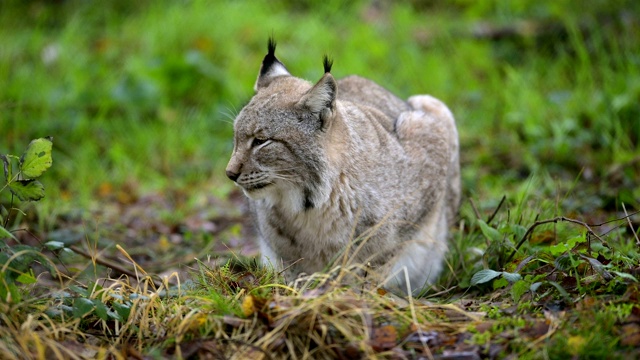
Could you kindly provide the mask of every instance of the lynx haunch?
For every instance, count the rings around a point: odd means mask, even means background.
[[[275,55],[276,43],[271,39],[255,87],[256,94],[234,120],[234,150],[226,170],[226,175],[238,185],[249,199],[255,216],[263,262],[284,268],[294,274],[321,271],[342,251],[349,250],[352,261],[372,266],[390,277],[390,287],[414,292],[434,282],[442,269],[447,246],[448,228],[456,216],[460,195],[459,151],[457,130],[452,114],[442,102],[428,95],[417,95],[403,101],[372,81],[353,75],[337,81],[331,74],[332,62],[324,57],[324,74],[316,84],[292,76]],[[361,240],[360,246],[347,246],[356,239]],[[405,271],[410,284],[405,281]]]

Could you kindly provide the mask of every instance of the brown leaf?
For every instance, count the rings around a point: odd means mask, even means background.
[[[390,349],[396,346],[397,338],[397,332],[396,328],[392,325],[387,325],[378,328],[374,328],[373,331],[370,342],[370,344],[374,350],[378,352]]]
[[[548,333],[549,327],[549,323],[543,320],[539,320],[526,327],[520,331],[521,334],[531,338],[538,338]]]
[[[493,324],[493,322],[483,322],[481,323],[476,325],[476,329],[479,333],[483,333],[486,331],[490,330]]]
[[[622,326],[621,345],[626,346],[633,346],[635,347],[640,346],[640,324],[632,323]]]
[[[553,231],[546,230],[548,231],[543,231],[538,233],[531,237],[530,242],[532,244],[550,244],[554,242],[556,237]]]

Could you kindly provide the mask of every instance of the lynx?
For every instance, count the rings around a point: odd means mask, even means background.
[[[318,272],[326,268],[339,253],[346,251],[352,261],[374,267],[389,278],[388,286],[410,293],[432,284],[441,272],[447,247],[448,228],[455,219],[460,198],[460,186],[458,136],[453,115],[442,102],[428,95],[417,95],[403,101],[372,81],[354,75],[337,81],[331,74],[332,61],[324,57],[324,74],[316,84],[292,76],[275,55],[276,42],[269,38],[268,52],[263,61],[254,87],[255,95],[234,120],[234,149],[225,174],[238,185],[249,199],[255,217],[263,262],[286,269],[293,274]]]

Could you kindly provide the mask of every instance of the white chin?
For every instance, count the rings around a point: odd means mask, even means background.
[[[247,189],[242,188],[243,193],[249,198],[253,200],[258,200],[266,198],[271,192],[271,187],[272,189],[273,185],[270,185],[263,188],[249,191],[245,190]]]

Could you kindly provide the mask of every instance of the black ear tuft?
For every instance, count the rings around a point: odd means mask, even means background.
[[[274,64],[275,63],[279,62],[275,56],[275,51],[277,43],[273,37],[269,37],[268,44],[268,52],[266,56],[264,57],[261,69],[260,75],[265,75],[271,68]]]
[[[325,55],[323,59],[324,72],[328,74],[331,70],[333,64],[333,60],[331,59],[326,55]]]
[[[268,42],[268,55],[275,56],[275,52],[277,43],[273,37],[274,36],[270,36]]]
[[[258,78],[254,86],[254,90],[258,91],[258,89],[268,86],[273,79],[279,76],[283,76],[290,75],[285,66],[275,57],[276,43],[272,35],[270,36],[268,42],[268,52],[263,59]]]

